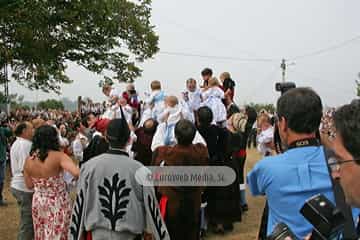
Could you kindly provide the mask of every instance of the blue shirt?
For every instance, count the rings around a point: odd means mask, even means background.
[[[312,226],[299,212],[306,200],[319,193],[325,195],[329,200],[335,204],[331,181],[324,156],[323,147],[305,147],[292,149],[287,151],[283,154],[266,158],[257,163],[247,177],[248,184],[253,195],[266,195],[269,206],[269,213],[267,233],[269,236],[276,225],[281,222],[285,222],[299,239],[304,239],[312,230]],[[355,217],[358,212],[353,211]]]

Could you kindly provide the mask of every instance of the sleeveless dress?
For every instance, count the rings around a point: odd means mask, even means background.
[[[34,225],[35,240],[68,240],[67,236],[71,218],[71,201],[68,193],[66,190],[66,184],[63,178],[63,172],[61,174],[47,178],[32,178],[34,185],[34,192],[32,206],[33,225]]]

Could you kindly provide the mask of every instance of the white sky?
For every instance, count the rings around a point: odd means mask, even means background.
[[[211,67],[217,76],[224,71],[229,71],[236,82],[236,99],[239,104],[252,102],[273,103],[279,95],[274,90],[274,83],[281,80],[280,62],[282,58],[290,59],[296,56],[307,54],[325,48],[333,46],[360,35],[360,0],[291,0],[247,0],[153,0],[153,12],[152,21],[160,38],[160,52],[150,59],[143,64],[143,76],[136,81],[136,87],[141,94],[148,90],[151,80],[160,80],[168,94],[179,95],[185,86],[185,80],[190,77],[200,80],[200,71],[205,67]],[[296,64],[288,67],[288,80],[296,82],[298,86],[311,86],[319,93],[326,105],[335,106],[346,103],[355,97],[355,80],[360,69],[360,36],[357,40],[321,54],[292,61]],[[74,65],[69,65],[68,73],[75,83],[63,87],[61,96],[30,91],[14,83],[10,83],[10,92],[24,95],[26,100],[34,101],[49,98],[67,97],[73,100],[79,95],[88,96],[96,100],[105,100],[97,83],[102,78]],[[262,62],[164,55],[161,52],[175,52],[211,56],[220,56],[232,58],[259,58],[274,59],[274,61]]]

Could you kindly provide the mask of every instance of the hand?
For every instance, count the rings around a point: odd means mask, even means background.
[[[144,234],[143,239],[146,240],[153,240],[153,235],[149,233],[144,232]]]

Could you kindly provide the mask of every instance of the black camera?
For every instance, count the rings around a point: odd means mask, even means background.
[[[274,141],[275,149],[278,154],[283,153],[286,149],[281,142],[279,131],[277,124],[275,122],[274,127]],[[279,82],[275,84],[275,90],[281,92],[281,96],[282,95],[287,91],[293,88],[296,88],[296,84],[292,82]]]
[[[306,201],[306,202],[300,211],[300,213],[314,226],[310,240],[333,240],[337,239],[343,231],[345,222],[345,218],[341,211],[334,206],[324,195],[318,194]],[[283,223],[279,223],[275,228],[272,233],[267,239],[270,240],[282,240],[288,237],[289,238],[295,240],[297,239],[295,235],[287,225]]]
[[[297,239],[295,235],[287,225],[283,223],[280,223],[276,225],[271,235],[267,237],[267,240],[282,240],[289,239],[295,240]]]
[[[309,199],[304,205],[300,211],[303,216],[314,226],[314,231],[313,229],[311,240],[323,240],[327,239],[330,240],[334,239],[338,239],[339,235],[343,232],[345,222],[345,218],[342,212],[338,209],[323,195],[319,194]]]
[[[275,84],[275,90],[277,91],[282,93],[280,94],[284,94],[287,91],[293,88],[296,88],[296,84],[292,82],[279,82]]]

